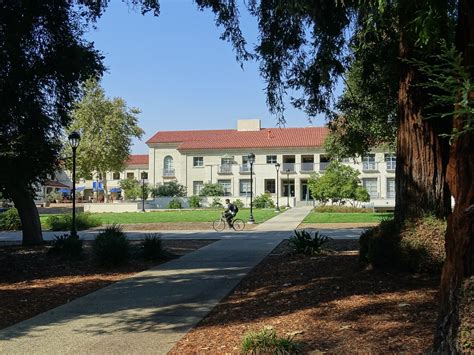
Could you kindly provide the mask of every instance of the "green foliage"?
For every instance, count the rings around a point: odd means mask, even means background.
[[[78,237],[74,237],[67,233],[66,234],[55,236],[52,242],[52,246],[49,252],[60,255],[68,259],[78,258],[82,254],[83,248],[83,240],[79,239]]]
[[[270,194],[268,193],[264,193],[263,195],[257,196],[253,199],[253,206],[256,208],[274,208],[275,206]]]
[[[365,202],[367,194],[364,193],[365,189],[359,185],[360,181],[358,177],[359,173],[358,171],[337,161],[331,161],[331,162],[323,175],[316,173],[311,175],[308,181],[308,186],[314,198],[322,203],[326,203],[329,201],[342,203],[346,200],[358,201],[357,199],[362,197]]]
[[[245,335],[241,343],[241,350],[242,354],[293,354],[300,353],[301,349],[299,344],[293,340],[292,336],[281,337],[277,336],[276,331],[270,327],[266,327],[258,332],[250,332]]]
[[[188,201],[191,208],[197,208],[201,207],[202,198],[200,196],[194,195],[190,197],[189,197]]]
[[[213,184],[209,183],[205,184],[204,185],[200,192],[200,196],[212,196],[210,197],[217,196],[224,196],[225,193],[222,185],[217,183]]]
[[[314,212],[321,213],[373,213],[371,209],[349,206],[348,206],[326,205],[322,206],[318,206],[313,209]]]
[[[72,226],[72,214],[65,214],[63,215],[53,215],[48,217],[46,221],[46,225],[53,231],[63,231],[70,230]],[[76,213],[76,226],[77,230],[84,230],[88,229],[102,225],[102,222],[97,217],[90,213],[86,212],[87,213]]]
[[[328,236],[320,234],[318,231],[315,231],[313,238],[310,233],[305,230],[295,230],[295,235],[289,239],[290,246],[294,249],[296,253],[308,255],[312,256],[321,254],[322,246],[330,240],[331,240]]]
[[[18,212],[19,211],[15,208],[11,208],[6,211],[2,213],[0,213],[0,230],[21,230],[21,221]]]
[[[127,262],[130,255],[130,245],[128,240],[123,232],[123,228],[119,225],[108,225],[105,230],[97,235],[94,241],[93,246],[94,253],[99,263],[103,265],[119,265]]]
[[[439,272],[444,262],[445,257],[444,244],[444,233],[446,226],[446,222],[430,217],[426,217],[415,221],[408,222],[403,226],[398,225],[394,220],[386,220],[381,222],[379,226],[370,229],[363,233],[359,241],[360,245],[360,260],[364,263],[369,263],[376,267],[383,268],[393,268],[406,271],[419,272]]]
[[[143,251],[143,255],[145,259],[150,260],[154,260],[158,259],[163,256],[163,252],[162,241],[158,234],[146,234],[144,239],[141,245]]]
[[[152,189],[151,193],[153,197],[185,197],[186,195],[186,187],[183,185],[175,181],[171,181],[171,182],[166,183],[153,189]]]
[[[133,200],[133,201],[139,198],[141,198],[142,194],[142,190],[140,184],[137,180],[131,179],[124,179],[119,182],[119,184],[124,194],[124,198],[127,200]]]
[[[182,204],[180,200],[176,198],[175,198],[169,201],[168,208],[171,209],[180,209],[182,208]]]
[[[218,197],[214,197],[212,202],[211,204],[211,208],[222,208],[223,206],[223,205],[220,198]]]
[[[233,204],[239,208],[239,210],[243,209],[244,208],[244,204],[242,200],[238,199],[237,198],[234,202],[233,200]]]
[[[356,201],[361,202],[369,202],[370,200],[370,196],[367,190],[367,189],[362,186],[358,185],[360,186],[357,186],[354,192],[354,197],[352,198]]]
[[[46,197],[46,201],[52,203],[56,202],[57,201],[61,201],[62,199],[62,194],[60,192],[56,191],[51,191]]]

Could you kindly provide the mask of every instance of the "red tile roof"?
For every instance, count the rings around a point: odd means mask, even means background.
[[[178,143],[178,150],[205,149],[224,149],[247,148],[280,148],[303,147],[321,147],[328,133],[327,127],[309,127],[305,128],[268,128],[257,131],[215,130],[175,131],[162,131],[157,133],[145,143]]]
[[[142,154],[138,155],[130,155],[128,160],[126,164],[129,165],[148,165],[148,155],[146,154]]]

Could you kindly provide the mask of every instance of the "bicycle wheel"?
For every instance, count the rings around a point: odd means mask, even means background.
[[[245,227],[245,222],[241,219],[235,219],[233,222],[233,229],[237,231],[240,231],[244,229]]]
[[[218,232],[224,230],[225,226],[225,220],[221,218],[222,219],[215,220],[213,223],[213,228]]]

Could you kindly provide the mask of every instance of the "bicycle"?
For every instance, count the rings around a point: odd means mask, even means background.
[[[225,229],[226,225],[228,225],[228,223],[224,213],[222,213],[220,219],[214,221],[213,224],[213,228],[218,232],[219,232]],[[244,229],[245,227],[245,222],[241,219],[237,218],[231,220],[231,224],[232,228],[236,231],[240,231]]]

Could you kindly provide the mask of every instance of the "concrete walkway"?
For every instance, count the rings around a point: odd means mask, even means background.
[[[244,276],[279,244],[281,240],[288,237],[310,210],[310,206],[291,209],[275,217],[248,233],[239,233],[237,238],[225,238],[180,258],[138,274],[128,279],[114,284],[33,318],[0,331],[0,354],[165,354],[225,296],[237,285]]]

